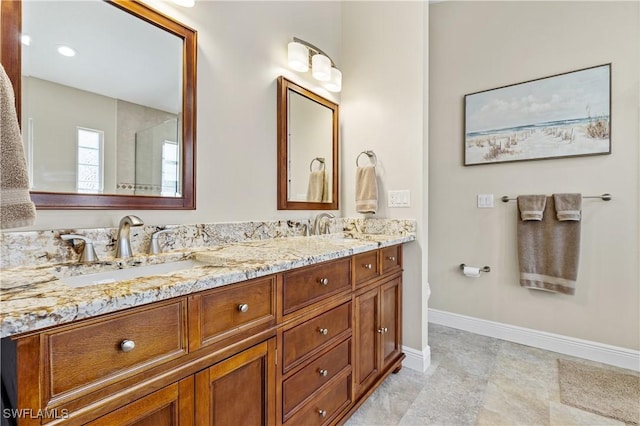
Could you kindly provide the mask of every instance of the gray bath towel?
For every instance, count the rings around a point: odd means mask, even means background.
[[[12,85],[3,67],[0,64],[0,229],[14,228],[32,225],[35,221],[35,207],[30,198],[28,177],[22,139],[17,119],[17,114],[15,106],[15,98]]]
[[[555,212],[555,206],[553,197],[548,197],[543,215],[543,221],[517,221],[518,254],[520,273],[520,286],[528,288],[574,295],[579,265],[580,243],[580,221],[558,221]]]
[[[568,194],[553,194],[557,218],[560,221],[580,221],[581,217],[581,211],[582,195],[578,193],[570,193]]]
[[[522,220],[525,221],[531,220],[535,221],[539,221],[543,220],[543,212],[545,208],[546,200],[546,195],[522,195],[517,197],[517,201],[520,214]]]

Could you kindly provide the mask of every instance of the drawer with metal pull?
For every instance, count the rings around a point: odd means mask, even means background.
[[[351,289],[351,275],[350,271],[351,259],[347,258],[288,272],[283,273],[283,314],[285,315],[335,294]]]
[[[371,251],[354,256],[354,278],[356,286],[380,275],[378,258],[379,252],[377,251]]]
[[[288,420],[283,424],[313,426],[330,424],[334,422],[338,415],[350,406],[352,402],[351,391],[351,374],[340,374],[332,383],[328,385],[326,389],[321,390],[313,399],[308,402]]]
[[[282,356],[283,360],[283,373],[298,365],[321,351],[323,347],[327,347],[342,338],[349,337],[352,329],[352,315],[351,302],[347,302],[299,325],[283,332],[283,352]]]
[[[348,339],[330,350],[330,351],[322,355],[294,374],[283,382],[283,419],[286,421],[293,409],[302,403],[324,385],[346,368],[350,366],[351,361],[351,339]]]
[[[49,402],[74,398],[98,388],[146,370],[187,353],[186,318],[186,304],[184,300],[165,303],[158,303],[149,308],[138,308],[129,312],[114,314],[42,334],[45,353],[43,371],[45,400]]]
[[[380,250],[381,260],[381,274],[385,274],[391,272],[399,270],[402,268],[402,245],[395,245],[397,246],[386,247]]]
[[[229,338],[258,333],[276,325],[276,279],[274,275],[269,277],[261,278],[208,291],[189,297],[189,347],[191,351],[195,350],[201,347],[223,341],[227,344]]]

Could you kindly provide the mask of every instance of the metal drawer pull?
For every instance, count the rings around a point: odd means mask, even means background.
[[[396,257],[394,256],[389,256],[387,259],[390,261],[394,262],[396,261]]]
[[[324,285],[324,286],[328,285],[329,281],[329,279],[325,277],[326,278],[321,278],[318,280],[320,284]]]
[[[124,352],[131,352],[135,347],[135,342],[131,340],[126,340],[125,338],[120,344],[120,349]]]
[[[318,412],[319,416],[323,418],[326,417],[327,412],[326,411],[326,410],[319,409]]]
[[[372,269],[373,265],[369,263],[370,264],[365,264],[362,266],[366,269]]]
[[[329,334],[328,333],[328,329],[324,328],[319,328],[318,330],[320,334],[325,335]]]
[[[239,305],[238,306],[238,311],[243,312],[247,312],[249,308],[248,304],[241,304]]]
[[[328,375],[328,371],[324,369],[320,369],[319,372],[320,375],[324,377],[326,377]]]

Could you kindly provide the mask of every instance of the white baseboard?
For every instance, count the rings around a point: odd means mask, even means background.
[[[429,308],[429,322],[474,333],[543,349],[633,370],[640,371],[640,351],[637,351],[605,344],[536,330],[457,314]]]
[[[411,348],[403,346],[403,351],[406,357],[403,361],[402,366],[410,369],[421,372],[425,372],[427,370],[431,363],[430,347],[428,346],[421,351]]]

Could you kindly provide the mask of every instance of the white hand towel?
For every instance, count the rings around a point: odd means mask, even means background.
[[[356,172],[356,211],[359,213],[376,213],[378,206],[378,192],[376,179],[375,166],[366,166],[364,167],[357,167]]]
[[[32,225],[35,221],[35,207],[31,200],[29,192],[29,184],[25,157],[15,104],[15,97],[12,85],[3,67],[0,64],[0,196],[0,228],[5,229],[21,227]]]

